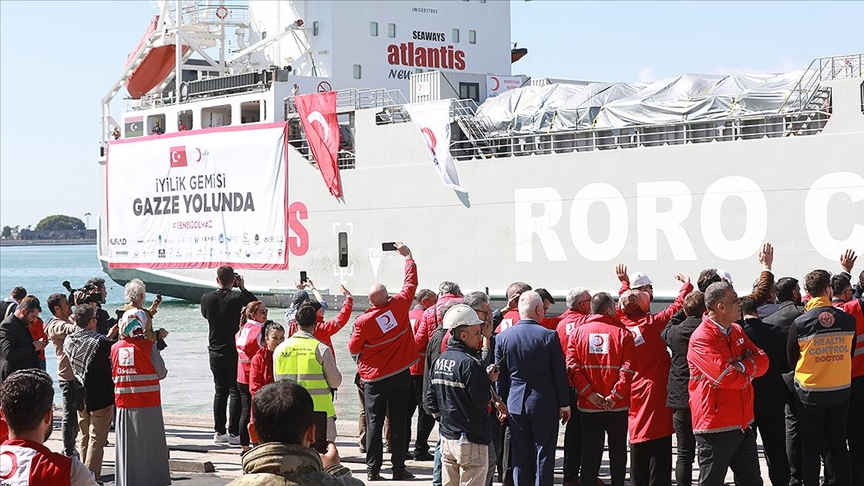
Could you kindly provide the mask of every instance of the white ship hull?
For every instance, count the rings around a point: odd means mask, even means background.
[[[287,271],[244,270],[247,287],[272,305],[286,305],[301,270],[332,294],[340,283],[360,294],[374,282],[383,282],[393,292],[401,286],[402,258],[381,250],[381,242],[401,240],[411,247],[417,262],[421,287],[435,288],[442,279],[459,282],[463,290],[485,290],[500,299],[510,281],[523,280],[561,296],[576,285],[595,291],[614,291],[619,286],[613,268],[618,261],[651,275],[657,297],[670,299],[677,291],[676,271],[696,277],[703,268],[716,267],[730,270],[739,292],[747,291],[760,270],[755,256],[763,241],[775,244],[775,275],[801,276],[816,267],[837,271],[840,252],[847,247],[864,253],[864,116],[860,108],[860,78],[823,83],[833,88],[834,112],[819,134],[602,150],[543,153],[542,147],[526,147],[526,155],[458,161],[459,178],[470,193],[466,199],[443,185],[436,174],[419,133],[411,123],[375,125],[376,108],[354,112],[356,167],[341,171],[344,200],[330,196],[316,167],[291,145],[287,154],[288,202],[303,202],[309,215],[301,224],[308,234],[308,248],[302,255],[291,254]],[[104,217],[100,219],[99,257],[104,270],[119,284],[140,277],[152,292],[193,300],[216,286],[214,268],[182,269],[111,268]],[[348,267],[339,267],[337,233],[348,232]]]

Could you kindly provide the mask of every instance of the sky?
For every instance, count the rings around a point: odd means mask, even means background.
[[[95,227],[99,210],[98,157],[101,99],[122,70],[127,54],[135,47],[151,17],[157,13],[149,1],[87,2],[0,1],[0,226],[35,226],[45,215],[66,214],[84,219],[84,213],[91,213],[90,228]],[[806,67],[816,57],[864,52],[864,1],[818,2],[683,2],[581,2],[536,1],[514,1],[511,6],[511,39],[529,50],[528,55],[513,66],[513,72],[535,76],[604,81],[649,81],[681,73],[723,74],[783,72]]]

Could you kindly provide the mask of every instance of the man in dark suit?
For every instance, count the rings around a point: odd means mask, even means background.
[[[499,394],[506,403],[510,414],[509,421],[512,436],[511,457],[514,467],[514,482],[516,486],[553,483],[553,472],[558,431],[558,418],[565,424],[570,416],[569,388],[562,349],[556,332],[546,329],[539,324],[545,313],[541,297],[535,291],[526,291],[519,297],[520,321],[497,336],[496,361],[500,363]]]
[[[785,444],[786,435],[784,417],[784,409],[789,400],[790,392],[783,379],[782,374],[790,371],[786,355],[787,336],[782,328],[765,323],[761,320],[755,303],[752,299],[744,298],[741,304],[743,318],[741,325],[748,338],[769,356],[769,366],[764,376],[753,379],[755,426],[761,438],[768,468],[769,476],[772,486],[788,486],[790,482],[790,469]]]

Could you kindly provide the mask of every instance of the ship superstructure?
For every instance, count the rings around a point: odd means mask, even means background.
[[[864,89],[861,54],[821,58],[797,73],[774,76],[683,76],[650,84],[535,79],[510,73],[509,2],[255,2],[237,6],[218,2],[165,2],[103,104],[105,209],[100,220],[99,258],[105,271],[119,283],[141,277],[151,291],[194,300],[213,287],[215,267],[228,262],[244,273],[248,286],[271,305],[285,305],[302,269],[322,285],[363,289],[376,280],[398,289],[401,281],[400,261],[381,250],[381,242],[401,239],[410,244],[420,266],[422,287],[450,279],[500,298],[510,281],[525,280],[561,296],[575,284],[603,291],[617,287],[613,267],[620,260],[651,275],[659,298],[675,294],[674,270],[691,274],[710,266],[730,269],[742,291],[757,274],[755,255],[763,240],[775,243],[779,274],[800,275],[816,267],[831,268],[843,248],[864,249]],[[323,183],[297,115],[296,95],[336,90],[340,138],[338,163],[344,195],[334,198]],[[449,99],[452,152],[466,193],[446,188],[436,174],[423,139],[408,113],[411,104]],[[125,88],[132,97],[119,121],[111,117],[111,100]]]

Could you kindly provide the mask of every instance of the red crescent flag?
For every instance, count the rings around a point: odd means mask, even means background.
[[[295,96],[295,103],[308,143],[320,172],[331,194],[338,198],[342,196],[338,165],[338,150],[340,139],[339,127],[336,114],[336,91],[326,92]]]

